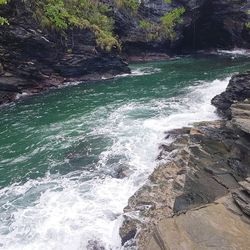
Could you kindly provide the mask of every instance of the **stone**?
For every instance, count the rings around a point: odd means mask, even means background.
[[[234,178],[232,174],[218,174],[220,175],[215,175],[214,178],[217,182],[221,184],[228,189],[234,189],[239,187],[239,185],[235,178]]]
[[[165,218],[159,223],[158,223],[153,232],[148,244],[144,248],[145,250],[186,249],[242,249],[248,249],[250,244],[250,225],[242,221],[239,216],[227,210],[223,204],[211,204],[211,205],[188,211],[187,213],[171,218]]]
[[[229,84],[224,92],[214,97],[211,102],[217,109],[220,114],[230,119],[231,119],[232,116],[232,111],[235,113],[237,114],[237,110],[234,109],[238,107],[242,109],[242,108],[246,109],[246,105],[248,110],[249,108],[248,103],[247,105],[241,104],[236,106],[232,106],[232,110],[231,112],[231,105],[237,102],[243,102],[245,99],[250,98],[250,72],[246,72],[246,73],[235,75],[230,80]]]
[[[0,62],[0,76],[4,74],[4,71],[3,66]]]
[[[240,130],[246,133],[250,134],[250,119],[240,118],[233,118],[231,121],[232,124]]]
[[[231,108],[232,117],[237,117],[235,116],[243,118],[248,119],[250,118],[250,105],[248,104],[242,104],[241,106],[239,103],[236,107],[236,105],[232,105]]]
[[[250,182],[248,181],[243,181],[239,182],[239,184],[250,196]]]
[[[250,216],[250,197],[243,192],[241,191],[236,191],[232,193],[233,198],[237,204],[246,215]]]
[[[250,104],[248,99],[243,100],[245,101],[234,103],[236,104],[232,104],[230,110],[231,108],[231,125],[236,128],[244,132],[249,134],[250,132]]]
[[[250,160],[250,147],[248,137],[244,134],[238,137],[238,131],[233,128],[228,128],[226,121],[196,123],[194,128],[186,128],[175,130],[168,132],[169,137],[174,140],[170,144],[161,146],[160,158],[168,163],[157,166],[149,178],[149,181],[143,186],[129,199],[128,206],[124,209],[125,215],[136,214],[136,217],[131,216],[121,228],[122,232],[129,235],[131,228],[136,229],[135,241],[139,249],[147,249],[148,244],[150,237],[154,237],[152,249],[164,248],[168,249],[166,243],[160,239],[166,235],[160,236],[153,228],[162,221],[177,214],[185,213],[202,205],[211,203],[218,199],[225,196],[239,188],[242,180],[248,173],[248,169],[247,165]],[[239,210],[235,204],[231,201],[227,207],[236,214]],[[243,203],[244,213],[247,213],[248,205]]]

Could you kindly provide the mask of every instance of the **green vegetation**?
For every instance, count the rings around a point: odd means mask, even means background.
[[[133,13],[136,13],[138,10],[140,6],[140,4],[139,0],[115,0],[115,4],[116,4],[118,8],[126,8],[131,9]]]
[[[176,25],[182,22],[183,21],[182,16],[185,12],[185,8],[183,7],[179,7],[166,14],[162,17],[161,18],[161,25],[164,35],[172,40],[175,38],[176,34],[174,28],[175,30]]]
[[[154,40],[162,36],[171,40],[173,40],[176,36],[175,29],[177,24],[179,24],[183,21],[182,16],[185,12],[185,8],[181,7],[173,10],[169,12],[162,17],[161,16],[161,20],[160,24],[150,22],[146,20],[141,20],[139,23],[140,28],[146,31],[146,38],[149,40]],[[169,0],[164,0],[167,1]]]
[[[0,27],[2,25],[9,24],[7,19],[3,17],[0,16]],[[6,4],[7,4],[7,0],[0,0],[0,6]]]
[[[159,25],[158,27],[155,23],[147,21],[148,20],[140,20],[139,25],[139,27],[145,31],[146,33],[146,39],[149,41],[156,40],[159,36]]]
[[[108,17],[109,7],[99,1],[87,0],[42,0],[34,1],[30,0],[26,0],[22,2],[32,8],[34,18],[38,21],[42,28],[50,30],[57,32],[63,36],[65,36],[67,30],[74,28],[87,29],[91,31],[95,34],[97,46],[104,50],[111,51],[113,48],[120,49],[120,44],[117,39],[113,34],[113,24],[114,22],[112,18]],[[0,16],[0,25],[8,24],[8,20],[5,18]],[[7,0],[0,0],[0,5],[7,4]]]
[[[40,0],[36,1],[30,0],[24,0],[23,3],[32,8],[34,18],[38,21],[42,28],[58,33],[66,38],[69,30],[74,28],[85,29],[92,31],[95,34],[97,47],[110,52],[113,48],[121,49],[120,43],[113,33],[114,25],[114,21],[109,13],[110,11],[109,6],[98,0]],[[155,40],[160,37],[164,37],[173,40],[176,35],[175,31],[176,25],[182,22],[182,16],[186,10],[182,7],[173,10],[163,16],[159,23],[150,22],[146,20],[141,20],[139,23],[139,27],[145,31],[147,40]],[[140,0],[113,0],[118,8],[126,8],[131,10],[132,14],[136,14],[140,6]],[[0,25],[9,24],[6,18],[0,16]],[[7,0],[0,0],[0,5],[7,4]],[[163,0],[167,3],[171,3],[173,0]]]
[[[250,29],[250,22],[246,22],[248,23],[245,23],[245,27],[248,29]],[[247,14],[250,15],[250,10],[247,10]]]
[[[95,34],[96,38],[96,42],[99,47],[105,50],[109,51],[113,48],[120,48],[120,45],[118,41],[113,35],[113,19],[107,16],[109,9],[106,5],[98,1],[84,0],[73,0],[69,1],[65,0],[41,0],[36,2],[36,5],[34,11],[34,15],[41,25],[44,28],[61,32],[61,34],[65,34],[64,32],[69,29],[76,27],[82,29],[89,29]]]
[[[140,20],[139,24],[140,28],[141,28],[145,30],[149,30],[154,28],[154,24],[148,21],[144,20]]]

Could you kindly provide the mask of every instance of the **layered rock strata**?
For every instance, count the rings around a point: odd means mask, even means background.
[[[225,104],[224,109],[219,109],[220,113],[224,111],[231,120],[224,120],[199,123],[190,128],[179,129],[167,132],[165,144],[161,146],[161,152],[158,158],[160,162],[144,186],[135,193],[129,200],[128,205],[125,209],[124,223],[120,229],[120,233],[125,248],[151,249],[209,249],[212,245],[216,249],[245,249],[247,242],[242,240],[250,231],[249,223],[250,207],[250,187],[249,182],[250,170],[249,166],[250,160],[250,136],[249,131],[250,118],[249,113],[250,103],[238,93],[239,88],[246,94],[245,98],[249,97],[243,89],[248,87],[248,82],[249,73],[244,74],[245,82],[242,75],[234,76],[230,82],[226,92],[215,98],[219,100],[229,96],[234,98],[229,109]],[[227,227],[229,222],[233,224],[232,228]],[[171,143],[166,142],[170,139]]]

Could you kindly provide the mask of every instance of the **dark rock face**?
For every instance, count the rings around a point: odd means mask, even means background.
[[[249,48],[250,37],[248,29],[244,25],[250,20],[247,12],[250,6],[250,1],[246,0],[242,1],[212,0],[182,0],[180,1],[174,0],[170,3],[160,0],[146,0],[142,2],[137,15],[131,17],[131,13],[127,10],[118,11],[114,12],[116,24],[116,32],[123,43],[124,51],[124,55],[133,55],[153,53],[164,53],[171,54],[175,52],[179,52],[202,49],[226,48],[243,47]],[[185,11],[183,17],[183,22],[177,25],[175,29],[176,35],[173,40],[168,39],[161,33],[158,38],[152,41],[147,38],[145,30],[141,29],[138,21],[143,20],[160,25],[160,18],[165,14],[178,7],[184,7]]]
[[[180,45],[182,47],[192,49],[226,48],[241,47],[248,47],[250,39],[249,34],[244,24],[250,20],[247,13],[249,6],[249,1],[237,1],[217,0],[201,1],[188,1],[191,3],[187,3],[189,11],[188,16],[191,20],[191,24],[184,28],[183,34],[184,38]]]
[[[242,101],[248,98],[250,98],[250,72],[246,72],[248,73],[240,74],[236,75],[232,77],[226,90],[226,91],[216,96],[212,99],[212,104],[217,108],[219,113],[226,117],[230,119],[231,117],[231,105],[236,102]]]
[[[165,53],[170,52],[170,43],[167,39],[160,35],[155,41],[151,41],[147,38],[146,31],[139,26],[140,20],[144,20],[148,22],[159,23],[162,16],[176,7],[176,4],[172,5],[165,2],[161,0],[146,0],[142,2],[137,14],[131,16],[131,11],[127,10],[114,11],[114,16],[116,27],[116,32],[120,38],[123,44],[124,52],[124,56],[145,55],[152,53]],[[181,6],[178,3],[177,6]]]
[[[66,31],[66,38],[62,38],[57,32],[42,30],[34,19],[30,10],[24,6],[23,1],[12,0],[9,4],[0,8],[0,15],[8,17],[11,25],[0,27],[0,85],[3,84],[0,90],[0,102],[13,99],[16,93],[25,91],[32,93],[56,86],[64,81],[81,80],[94,80],[101,79],[103,75],[108,78],[120,73],[129,73],[130,71],[123,59],[119,56],[119,52],[114,50],[108,53],[99,49],[96,45],[94,34],[87,30],[74,29]],[[132,61],[164,60],[175,53],[199,49],[244,47],[248,49],[250,40],[249,31],[244,25],[250,20],[247,12],[250,7],[249,0],[238,1],[216,0],[173,0],[169,3],[162,0],[143,0],[136,14],[130,8],[117,8],[113,0],[101,0],[110,6],[110,15],[114,20],[114,33],[122,43],[122,57]],[[171,40],[161,31],[154,39],[150,39],[146,30],[141,27],[140,21],[152,23],[158,27],[161,23],[161,17],[167,13],[179,7],[184,7],[185,11],[182,22],[176,25],[175,30],[176,36]]]
[[[0,92],[9,97],[8,99],[12,100],[15,94],[23,91],[30,92],[37,92],[50,87],[54,87],[66,81],[79,80],[94,80],[101,79],[102,76],[109,77],[122,73],[129,73],[130,71],[127,65],[115,51],[109,53],[97,49],[94,34],[87,30],[82,30],[76,29],[68,31],[66,39],[62,41],[60,35],[54,32],[41,31],[39,26],[32,16],[32,13],[19,1],[12,1],[10,5],[5,6],[4,13],[8,15],[11,25],[0,27],[0,55],[1,59],[0,63]],[[0,99],[0,103],[6,100]],[[12,11],[17,9],[17,13]]]

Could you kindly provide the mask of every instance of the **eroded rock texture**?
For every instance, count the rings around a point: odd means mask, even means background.
[[[137,247],[141,249],[209,249],[212,245],[216,249],[245,249],[247,243],[243,239],[249,232],[249,224],[250,206],[250,187],[249,182],[250,170],[249,166],[250,160],[250,117],[248,113],[250,104],[248,100],[240,101],[231,101],[230,108],[226,109],[232,119],[194,124],[193,128],[186,128],[174,130],[167,133],[166,139],[171,139],[172,143],[167,143],[161,146],[161,152],[158,158],[166,163],[160,163],[149,178],[148,182],[129,199],[128,206],[124,209],[125,215],[125,220],[120,232],[125,247]],[[226,97],[229,90],[229,96],[242,100],[238,91],[247,91],[248,85],[248,74],[245,74],[245,82],[242,75],[235,76],[226,91],[221,97]],[[242,80],[241,84],[234,80],[238,77]],[[235,224],[229,229],[228,225],[229,221]],[[232,235],[232,230],[239,233]],[[214,202],[220,200],[220,205]],[[242,231],[237,231],[242,227]]]
[[[97,80],[103,77],[108,78],[117,74],[130,72],[126,62],[119,56],[118,51],[105,52],[97,47],[94,34],[88,30],[72,29],[65,32],[66,37],[62,38],[59,33],[46,30],[42,30],[38,23],[33,17],[32,11],[21,1],[12,0],[9,5],[7,5],[0,10],[0,14],[8,17],[10,25],[0,27],[0,103],[8,99],[12,100],[15,93],[27,91],[30,92],[38,92],[49,87],[53,87],[66,81],[81,80]]]
[[[224,92],[216,96],[212,99],[212,103],[217,109],[219,113],[229,119],[231,118],[231,105],[234,103],[241,102],[248,98],[250,98],[250,74],[248,71],[247,73],[239,74],[232,77],[229,83],[229,84]],[[235,107],[233,107],[235,111],[236,113]]]
[[[239,215],[231,212],[227,208],[220,200],[219,202],[215,203],[196,209],[191,210],[184,214],[170,218],[164,218],[156,227],[147,247],[143,248],[146,250],[185,249],[240,249],[244,250],[249,248],[250,241],[248,236],[250,232],[250,225],[242,221]]]

